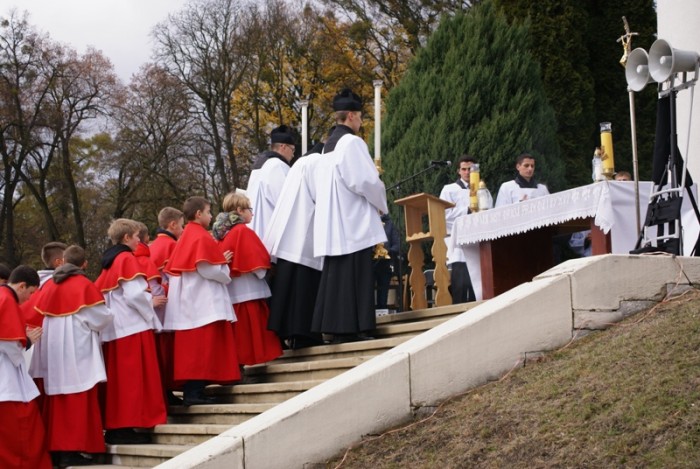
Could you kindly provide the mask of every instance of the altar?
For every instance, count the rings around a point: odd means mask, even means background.
[[[456,249],[462,249],[468,267],[477,299],[488,299],[532,278],[553,266],[552,236],[590,229],[593,255],[608,253],[626,254],[635,247],[638,238],[634,189],[634,181],[604,181],[497,208],[466,215],[455,220],[452,236],[448,238],[449,253]],[[684,233],[684,255],[690,253],[700,230],[697,220],[688,199],[684,196],[682,212]],[[652,182],[639,182],[640,224],[644,223]]]

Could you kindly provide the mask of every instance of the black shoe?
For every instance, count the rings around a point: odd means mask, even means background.
[[[172,406],[182,406],[183,404],[183,399],[177,396],[171,391],[167,391],[165,396],[166,398],[167,405]]]
[[[335,334],[330,344],[340,344],[354,342],[369,340],[373,340],[375,338],[362,333],[358,334]]]
[[[105,442],[112,445],[125,444],[149,444],[151,441],[151,435],[147,433],[137,432],[132,428],[122,428],[118,429],[108,430],[105,433]]]
[[[186,406],[199,405],[216,404],[218,401],[216,397],[212,396],[207,396],[200,394],[196,395],[191,396],[185,395],[183,401],[183,405]]]
[[[65,468],[71,466],[80,466],[93,465],[95,462],[92,457],[84,453],[76,452],[72,452],[62,451],[58,453],[56,459],[56,465],[60,468]]]
[[[290,348],[293,350],[315,346],[323,345],[324,341],[317,339],[306,337],[299,336],[288,339],[290,344]]]

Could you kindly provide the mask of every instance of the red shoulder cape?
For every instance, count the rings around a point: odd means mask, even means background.
[[[233,252],[233,257],[229,266],[232,277],[239,276],[244,273],[249,273],[258,269],[270,269],[270,256],[264,245],[254,231],[241,223],[234,226],[219,243],[220,250],[223,251],[229,250]]]
[[[109,269],[103,269],[95,282],[96,287],[102,292],[113,290],[119,287],[119,281],[126,281],[131,280],[139,276],[145,277],[145,274],[141,272],[141,269],[133,254],[128,252],[123,252],[118,254],[113,263]]]
[[[151,260],[149,246],[144,243],[139,243],[136,250],[134,251],[134,255],[142,271],[145,275],[147,280],[156,279],[159,281],[161,280],[161,275],[152,259]]]
[[[37,303],[42,291],[43,287],[42,285],[38,290],[33,293],[28,300],[21,304],[19,307],[26,325],[34,327],[42,327],[43,325],[44,316],[35,310],[34,307]]]
[[[85,308],[105,303],[104,297],[98,288],[86,277],[82,275],[73,275],[59,284],[55,283],[53,279],[49,279],[42,288],[42,293],[39,297],[34,309],[43,315],[54,316],[66,316],[74,314]]]
[[[171,255],[176,245],[176,241],[171,237],[164,233],[159,233],[149,247],[150,248],[151,258],[158,270],[163,270]]]
[[[9,286],[4,286],[0,288],[0,340],[11,341],[19,341],[26,347],[26,326],[15,295]]]
[[[205,262],[216,265],[228,264],[224,256],[217,243],[208,231],[198,223],[190,222],[186,226],[166,266],[165,271],[169,274],[178,275],[184,272],[191,272],[196,270],[196,264],[200,262]]]

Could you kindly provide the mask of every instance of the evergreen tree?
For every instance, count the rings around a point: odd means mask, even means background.
[[[618,64],[623,52],[621,45],[615,41],[624,33],[622,16],[626,17],[632,31],[640,34],[633,39],[632,48],[643,47],[647,52],[656,38],[657,20],[653,0],[622,0],[614,2],[597,0],[586,3],[590,18],[587,37],[587,46],[590,52],[590,73],[595,79],[595,118],[592,127],[596,143],[600,141],[598,123],[606,121],[612,122],[616,170],[626,170],[632,173],[632,159],[629,102],[624,68]],[[654,83],[650,83],[643,91],[635,94],[636,120],[640,176],[640,180],[649,180],[651,176],[651,166],[655,134],[657,89]]]
[[[617,40],[624,32],[621,16],[626,16],[633,31],[640,34],[635,37],[633,47],[650,47],[656,27],[656,15],[652,0],[623,0],[616,2],[600,0],[584,2],[573,0],[495,0],[501,11],[514,23],[526,21],[531,25],[532,36],[538,39],[531,43],[531,50],[540,64],[547,97],[557,117],[557,137],[566,166],[566,182],[569,187],[590,183],[590,161],[594,148],[600,145],[599,122],[612,122],[616,169],[632,171],[631,141],[628,94],[623,68],[618,64],[623,51]],[[655,95],[652,86],[636,95],[638,144],[640,159],[640,173],[643,179],[649,179],[654,132],[655,108]]]
[[[543,90],[538,64],[528,49],[529,37],[527,25],[510,26],[489,0],[465,12],[445,19],[414,59],[402,81],[388,94],[382,139],[383,161],[388,186],[427,167],[430,160],[456,160],[465,152],[477,158],[481,167],[481,175],[494,193],[502,182],[513,178],[515,157],[524,152],[529,152],[537,158],[538,178],[554,191],[562,188],[563,165],[560,159],[556,136],[556,122]],[[390,202],[399,197],[421,191],[438,194],[443,184],[455,179],[456,173],[453,168],[425,175],[389,194]]]

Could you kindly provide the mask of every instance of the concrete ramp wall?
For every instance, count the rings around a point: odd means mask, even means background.
[[[679,258],[668,256],[639,256],[607,255],[569,261],[542,274],[533,280],[482,304],[455,318],[403,344],[311,389],[157,467],[160,468],[243,468],[248,469],[299,468],[328,459],[368,434],[377,433],[410,419],[416,407],[435,405],[447,398],[499,377],[522,362],[528,353],[552,350],[563,346],[583,331],[598,329],[663,299],[669,288],[700,282],[700,258]]]

